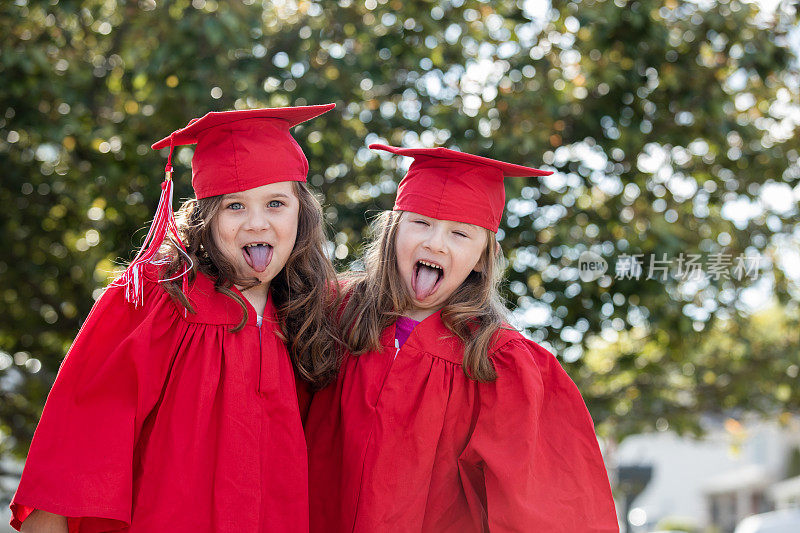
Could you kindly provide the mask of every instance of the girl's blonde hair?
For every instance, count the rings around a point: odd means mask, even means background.
[[[396,237],[398,224],[404,213],[400,211],[386,211],[377,216],[371,225],[371,239],[363,252],[363,271],[351,271],[342,275],[342,297],[344,301],[340,306],[339,325],[342,339],[347,350],[354,355],[381,350],[380,337],[382,331],[396,320],[411,304],[411,298],[400,277],[396,257]],[[502,276],[499,247],[494,234],[487,229],[487,244],[479,260],[480,271],[472,271],[464,281],[447,300],[441,311],[442,320],[446,327],[464,343],[463,371],[471,379],[484,382],[496,380],[496,373],[488,357],[488,352],[496,330],[504,326],[507,313],[498,291]]]
[[[337,287],[334,269],[325,252],[326,240],[322,223],[322,206],[303,182],[292,182],[294,192],[299,201],[298,228],[294,247],[284,267],[269,284],[273,302],[276,307],[282,333],[299,376],[320,388],[335,378],[340,351],[332,318],[337,295]],[[245,301],[230,288],[235,285],[246,288],[258,285],[257,278],[243,278],[237,275],[235,268],[224,256],[213,239],[212,222],[221,210],[223,195],[185,202],[176,215],[179,234],[186,248],[185,254],[170,241],[166,253],[171,260],[163,277],[165,279],[185,270],[188,264],[187,255],[193,265],[188,275],[190,283],[199,271],[213,279],[216,290],[237,302],[242,310],[242,319],[231,331],[240,331],[247,323],[247,307]],[[194,312],[191,303],[181,289],[181,279],[162,283],[166,290],[176,301],[190,312]]]

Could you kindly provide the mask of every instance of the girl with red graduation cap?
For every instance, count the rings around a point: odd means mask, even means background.
[[[606,532],[619,531],[609,484],[589,413],[578,391],[552,354],[507,326],[496,286],[501,276],[496,234],[504,206],[504,177],[549,175],[542,171],[441,148],[410,150],[372,144],[371,148],[415,158],[398,189],[394,210],[377,219],[374,239],[364,255],[364,271],[345,275],[340,323],[348,351],[335,384],[314,395],[305,426],[309,452],[311,532],[380,532],[401,531],[450,532]]]
[[[95,305],[65,359],[46,404],[12,506],[12,525],[25,531],[236,532],[300,532],[308,530],[307,455],[296,393],[295,372],[312,381],[324,378],[332,367],[331,328],[323,305],[335,277],[325,253],[320,204],[305,186],[309,163],[289,131],[292,126],[332,109],[332,105],[210,113],[152,146],[156,149],[175,145],[197,144],[192,161],[192,184],[197,197],[180,208],[177,224],[171,213],[172,187],[169,162],[159,210],[141,252],[121,277],[109,287]]]

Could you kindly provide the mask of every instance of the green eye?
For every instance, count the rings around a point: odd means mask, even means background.
[[[273,200],[268,203],[268,207],[273,208],[281,207],[283,204],[284,203],[278,200]]]

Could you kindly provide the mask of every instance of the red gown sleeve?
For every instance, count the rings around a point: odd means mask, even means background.
[[[175,319],[178,312],[168,295],[153,282],[145,287],[145,305],[136,309],[124,300],[122,288],[109,288],[96,303],[63,362],[49,396],[31,445],[19,487],[11,504],[12,516],[11,525],[17,530],[34,508],[68,517],[70,531],[104,531],[120,529],[130,524],[132,501],[135,446],[144,421],[157,402],[180,336]]]
[[[593,423],[577,388],[552,355],[536,344],[520,337],[506,343],[491,356],[497,373],[496,381],[478,385],[479,413],[470,440],[461,457],[462,476],[472,487],[475,498],[480,500],[484,522],[492,532],[548,531],[554,533],[619,532],[616,515],[607,475],[594,431]]]
[[[308,415],[312,399],[314,395],[314,391],[312,390],[311,385],[298,375],[295,376],[296,382],[296,388],[298,400],[298,404],[302,423],[305,425]]]

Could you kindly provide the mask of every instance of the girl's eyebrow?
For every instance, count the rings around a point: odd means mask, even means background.
[[[244,196],[240,193],[236,192],[237,193],[229,193],[223,196],[226,199],[238,199]],[[288,199],[290,196],[284,193],[275,193],[270,195],[269,194],[270,198],[284,198]]]

